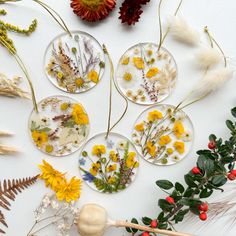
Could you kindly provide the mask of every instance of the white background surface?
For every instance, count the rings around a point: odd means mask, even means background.
[[[235,92],[236,82],[234,77],[221,91],[186,109],[195,126],[195,141],[193,151],[182,161],[176,165],[168,167],[156,167],[142,160],[138,176],[135,182],[125,191],[112,195],[101,194],[94,191],[84,184],[79,205],[89,202],[95,202],[104,206],[112,219],[129,219],[134,216],[138,218],[146,215],[155,217],[160,211],[157,205],[157,200],[165,195],[154,185],[156,180],[165,178],[175,181],[183,181],[183,175],[195,165],[196,159],[195,151],[206,147],[208,140],[208,135],[213,132],[220,136],[227,137],[228,133],[224,125],[225,120],[230,116],[230,108],[236,105],[236,99]],[[43,158],[50,162],[59,170],[67,172],[69,176],[79,176],[78,165],[78,153],[62,158],[54,158],[44,155],[34,147],[28,135],[27,122],[33,105],[28,101],[18,99],[0,98],[0,129],[16,133],[14,137],[3,142],[20,147],[23,153],[15,157],[0,157],[0,179],[9,178],[16,178],[35,175],[39,172],[37,166]],[[28,68],[34,84],[38,100],[54,94],[65,94],[53,86],[46,77],[43,70],[43,59],[45,50],[49,42],[63,30],[54,22],[44,10],[29,0],[25,0],[21,3],[0,6],[8,11],[8,16],[0,16],[3,20],[23,26],[27,26],[33,18],[38,18],[38,27],[36,32],[29,37],[20,36],[13,33],[9,34],[14,40],[18,51]],[[157,13],[156,9],[157,1],[153,0],[146,6],[140,22],[134,27],[123,26],[118,19],[118,9],[122,1],[118,1],[116,8],[108,18],[99,24],[89,24],[83,22],[73,14],[68,1],[50,0],[49,4],[60,13],[67,23],[70,29],[86,31],[91,34],[101,42],[106,44],[113,58],[115,66],[119,58],[126,49],[139,42],[157,42],[158,38]],[[181,13],[189,22],[193,26],[201,31],[206,24],[223,47],[227,55],[234,60],[236,53],[236,17],[235,13],[236,5],[235,0],[189,0],[184,2]],[[43,195],[49,191],[40,180],[37,184],[20,194],[12,205],[11,212],[4,212],[9,226],[6,236],[25,236],[33,222],[33,212]],[[200,79],[202,73],[195,69],[192,58],[194,50],[174,42],[169,37],[164,45],[172,52],[177,62],[179,71],[178,84],[173,94],[164,102],[174,104],[180,100],[196,81]],[[97,133],[105,130],[108,105],[108,97],[109,71],[107,67],[104,77],[97,87],[84,94],[71,96],[84,104],[90,117],[91,125],[90,137]],[[196,218],[193,222],[178,226],[179,230],[190,232],[197,235],[206,236],[213,235],[217,236],[226,235],[231,236],[235,235],[235,231],[222,226],[225,222],[224,217],[214,224],[210,224],[202,230],[198,229],[204,224]],[[146,108],[130,103],[129,111],[124,120],[113,130],[130,137],[131,127],[138,114]],[[0,52],[0,71],[10,76],[22,74],[12,57],[1,47]],[[122,99],[115,93],[113,108],[113,118],[116,119],[123,109]],[[163,1],[163,16],[173,12],[178,0]],[[105,235],[119,236],[128,234],[123,230],[112,229]],[[55,235],[49,231],[41,235]]]

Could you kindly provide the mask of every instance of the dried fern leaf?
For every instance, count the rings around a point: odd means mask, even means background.
[[[16,77],[11,80],[6,77],[5,75],[0,73],[0,95],[10,97],[19,97],[29,99],[31,99],[31,97],[29,93],[23,90],[19,87],[20,81],[21,83],[21,79],[20,77]]]
[[[15,154],[19,152],[19,150],[17,148],[13,147],[0,144],[0,155],[4,155]]]
[[[2,183],[0,180],[0,207],[1,207],[6,210],[10,210],[10,207],[11,205],[9,201],[14,201],[16,197],[17,194],[22,192],[22,190],[23,190],[34,184],[37,180],[39,176],[38,174],[37,176],[20,179],[6,180],[5,179]],[[8,227],[3,214],[1,210],[0,213],[0,224],[5,225],[3,226]],[[0,233],[5,234],[5,233],[0,227]]]

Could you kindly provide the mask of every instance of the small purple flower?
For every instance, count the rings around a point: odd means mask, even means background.
[[[83,178],[83,180],[90,182],[90,183],[94,181],[95,177],[90,173],[86,171],[86,173],[82,176]]]
[[[82,157],[79,161],[80,166],[84,166],[86,162],[87,161],[83,158]]]
[[[107,142],[107,146],[110,150],[111,149],[114,147],[115,143],[110,139],[108,139]]]

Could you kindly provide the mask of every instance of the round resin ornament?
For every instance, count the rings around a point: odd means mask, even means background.
[[[138,155],[134,146],[127,138],[119,134],[110,132],[106,139],[106,133],[102,133],[95,136],[90,139],[84,146],[80,154],[79,159],[79,167],[84,181],[93,189],[100,192],[107,193],[114,193],[126,189],[134,180],[138,170],[139,162]]]
[[[125,96],[131,101],[138,104],[145,105],[151,105],[162,101],[170,95],[172,91],[175,86],[177,77],[177,66],[175,61],[173,57],[168,50],[162,47],[158,50],[158,45],[153,43],[139,43],[126,51],[119,61],[116,74],[116,83],[119,89],[122,93]]]
[[[66,92],[73,93],[79,93],[87,91],[92,88],[96,86],[100,81],[103,74],[105,65],[104,60],[104,55],[103,50],[101,46],[95,38],[88,34],[80,31],[75,31],[77,32],[72,32],[72,37],[68,33],[64,33],[56,37],[49,45],[46,51],[45,57],[45,61],[44,66],[46,70],[46,74],[50,81],[58,88]]]
[[[175,109],[175,107],[171,105],[156,105],[149,108],[142,112],[136,121],[134,127],[132,131],[132,137],[133,141],[136,146],[138,151],[143,158],[149,162],[158,165],[171,165],[176,163],[183,159],[190,151],[192,146],[193,140],[193,136],[194,132],[192,123],[189,117],[185,113],[184,111]]]
[[[45,153],[55,156],[64,156],[72,153],[78,150],[86,139],[88,135],[89,131],[89,119],[87,114],[84,108],[81,104],[74,100],[68,97],[62,96],[53,96],[44,99],[38,103],[38,113],[33,110],[30,116],[29,121],[29,127],[30,135],[36,147]]]

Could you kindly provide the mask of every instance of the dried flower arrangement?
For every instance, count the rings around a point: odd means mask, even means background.
[[[188,116],[181,110],[176,111],[174,106],[166,105],[160,105],[149,108],[142,113],[137,120],[134,127],[132,134],[133,141],[136,146],[140,154],[143,158],[151,163],[158,165],[169,165],[174,164],[184,158],[188,154],[191,149],[193,138],[193,126]]]
[[[128,139],[118,134],[113,133],[109,133],[109,135],[106,139],[106,132],[95,136],[87,142],[83,148],[79,157],[79,167],[83,176],[83,180],[92,188],[98,191],[105,193],[112,193],[120,191],[126,189],[133,181],[137,172],[138,166],[139,166],[138,157],[134,147]]]
[[[14,77],[12,80],[7,78],[4,74],[0,73],[0,94],[1,96],[14,97],[19,97],[29,99],[31,99],[31,95],[26,91],[22,90],[19,86],[19,85],[21,82],[22,78],[18,77]]]
[[[15,200],[17,194],[22,192],[22,190],[23,190],[34,184],[37,181],[38,177],[39,176],[35,176],[35,177],[24,178],[22,179],[4,180],[2,184],[2,182],[0,182],[0,207],[6,210],[10,210],[10,205],[11,207],[10,200],[13,201]],[[8,227],[3,213],[0,209],[0,224],[1,224],[6,227]],[[0,228],[0,233],[5,234],[5,232],[4,230]]]
[[[20,151],[16,148],[11,146],[7,146],[2,144],[0,144],[0,155],[4,155],[15,154],[19,152]],[[12,136],[12,134],[7,132],[1,131],[0,132],[0,137],[8,137]]]
[[[92,1],[86,0],[71,0],[71,7],[73,8],[73,12],[83,20],[85,20],[91,22],[99,21],[105,19],[109,14],[115,7],[116,3],[116,0],[96,0]]]
[[[86,33],[82,32],[73,32],[72,36],[65,34],[59,36],[55,38],[48,48],[46,54],[46,59],[45,64],[48,77],[53,84],[57,87],[65,91],[72,93],[78,93],[86,91],[92,88],[98,84],[102,76],[104,69],[105,65],[104,60],[104,54],[102,49],[99,43],[90,35]]]
[[[62,96],[54,96],[43,99],[38,105],[39,112],[32,111],[29,121],[29,128],[32,139],[37,148],[48,154],[56,156],[64,156],[74,152],[79,149],[81,145],[87,137],[89,129],[89,119],[87,114],[82,105],[70,98]]]
[[[173,183],[167,180],[157,180],[156,185],[169,195],[164,199],[159,199],[158,204],[162,211],[157,217],[153,218],[144,216],[142,219],[142,223],[153,228],[153,230],[147,231],[140,230],[141,232],[135,229],[127,228],[127,231],[133,235],[137,234],[139,235],[146,236],[155,235],[155,228],[175,230],[173,225],[183,221],[186,215],[191,212],[198,216],[203,221],[207,220],[207,210],[211,211],[211,209],[205,201],[205,199],[211,196],[215,190],[223,191],[222,187],[229,181],[232,181],[236,179],[236,170],[234,170],[236,158],[235,159],[236,153],[236,122],[227,119],[226,123],[231,135],[228,140],[224,141],[212,134],[209,137],[208,149],[204,150],[200,150],[197,152],[198,156],[197,164],[184,176],[186,187],[179,182]],[[231,110],[231,112],[234,118],[236,118],[236,107]],[[134,223],[139,223],[135,218],[131,221]]]
[[[123,95],[132,101],[139,104],[148,105],[163,101],[163,100],[169,96],[174,87],[176,83],[177,71],[177,66],[174,59],[170,53],[163,47],[159,49],[158,45],[151,43],[141,43],[134,46],[127,50],[121,58],[118,64],[116,76],[116,82]]]
[[[35,222],[29,231],[27,236],[31,236],[35,235],[41,231],[51,226],[55,226],[57,233],[62,236],[67,235],[74,224],[76,216],[78,212],[76,205],[77,200],[80,198],[81,186],[82,181],[74,176],[68,181],[64,173],[62,173],[55,169],[47,162],[44,159],[43,162],[39,167],[41,171],[39,178],[45,182],[46,187],[51,188],[54,192],[54,194],[48,194],[44,196],[39,206],[35,211]]]

